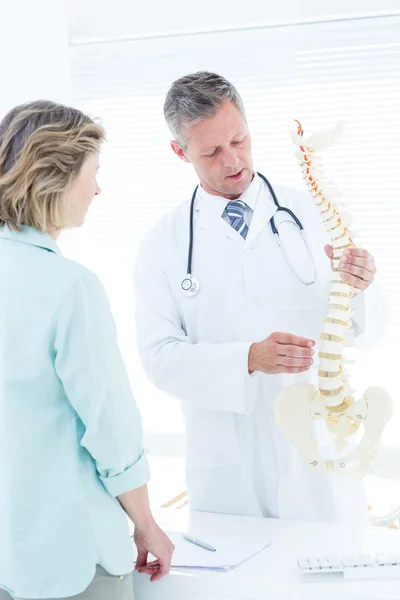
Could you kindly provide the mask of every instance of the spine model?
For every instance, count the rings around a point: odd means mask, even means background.
[[[343,350],[346,343],[346,333],[350,326],[350,311],[352,299],[357,290],[339,277],[339,264],[345,249],[354,248],[349,215],[341,210],[337,201],[339,194],[337,188],[323,177],[322,161],[318,154],[319,150],[335,143],[341,132],[341,125],[327,132],[313,135],[306,140],[300,123],[296,121],[298,127],[292,138],[298,148],[296,154],[307,188],[320,214],[322,224],[329,235],[333,249],[333,274],[324,326],[320,336],[320,349],[318,355],[318,387],[310,384],[295,384],[284,389],[276,398],[275,411],[278,424],[286,431],[287,436],[314,470],[339,472],[360,477],[367,473],[378,450],[379,438],[392,413],[392,402],[386,391],[379,387],[369,387],[359,401],[354,398],[355,391],[350,387],[348,374],[344,366]],[[332,450],[332,458],[321,457],[312,426],[312,420],[323,419],[329,429],[335,436],[335,446]],[[364,428],[364,437],[345,457],[343,453],[347,446],[347,438],[357,432],[362,424]]]
[[[356,291],[350,284],[339,277],[339,266],[344,250],[355,247],[351,237],[349,218],[347,214],[343,215],[334,199],[338,191],[328,182],[324,182],[321,169],[322,163],[314,149],[301,145],[296,153],[302,172],[304,180],[320,214],[322,223],[330,238],[333,249],[333,276],[323,331],[320,336],[319,367],[318,371],[319,379],[319,391],[331,412],[341,412],[354,403],[353,390],[349,387],[348,376],[343,365],[343,349],[346,339],[346,331],[350,326],[350,309],[352,297]],[[353,428],[357,428],[364,416],[360,414],[351,424]],[[298,122],[297,136],[302,136],[303,132],[301,126]]]

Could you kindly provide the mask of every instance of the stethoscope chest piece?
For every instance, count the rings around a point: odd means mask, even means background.
[[[181,284],[182,291],[185,296],[190,297],[191,297],[197,294],[200,288],[200,285],[196,278],[192,275],[191,274],[187,274],[187,275],[183,280]]]

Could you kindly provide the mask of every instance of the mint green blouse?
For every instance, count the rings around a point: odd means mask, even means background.
[[[62,256],[54,239],[28,226],[18,233],[2,227],[0,233],[0,586],[21,598],[45,598],[77,595],[91,583],[97,563],[114,575],[130,573],[133,567],[133,555],[126,517],[116,497],[120,494],[144,485],[149,480],[149,469],[143,450],[141,422],[118,347],[115,327],[105,292],[98,278],[83,266]]]

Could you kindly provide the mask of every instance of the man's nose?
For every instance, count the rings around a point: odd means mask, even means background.
[[[223,167],[228,168],[235,169],[238,163],[238,158],[235,150],[231,149],[226,149],[222,154],[222,161]]]

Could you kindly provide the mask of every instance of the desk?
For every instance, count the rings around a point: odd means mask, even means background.
[[[400,580],[330,581],[305,583],[300,581],[297,568],[297,557],[321,553],[374,552],[379,551],[400,552],[400,532],[384,528],[370,528],[366,534],[354,534],[336,525],[267,519],[257,519],[260,529],[264,529],[266,538],[272,540],[271,546],[255,557],[229,573],[185,571],[173,571],[160,582],[150,584],[148,576],[134,573],[136,600],[343,600],[400,600]],[[189,518],[195,520],[200,531],[202,522],[208,527],[218,527],[218,522],[224,518],[237,533],[240,544],[240,532],[246,528],[248,517],[243,517],[202,513],[193,513]],[[155,516],[163,530],[178,531],[187,525],[189,512],[166,509]]]

